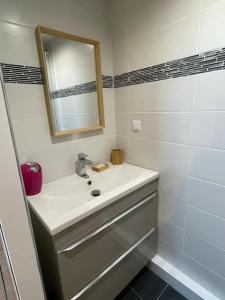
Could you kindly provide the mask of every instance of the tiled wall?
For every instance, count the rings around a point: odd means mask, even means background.
[[[158,253],[185,273],[221,298],[225,298],[225,245],[224,241],[225,225],[225,168],[225,135],[225,71],[221,70],[196,75],[120,87],[115,89],[115,100],[117,135],[118,146],[126,150],[126,160],[145,167],[160,170],[159,242]],[[225,0],[112,0],[110,9],[113,34],[111,32],[106,0],[47,0],[21,0],[13,3],[9,1],[0,1],[0,38],[1,42],[0,63],[39,67],[33,28],[38,24],[100,40],[102,47],[102,74],[107,75],[117,75],[161,64],[216,49],[225,48]],[[115,144],[115,128],[114,93],[113,89],[104,89],[106,127],[104,131],[71,138],[51,139],[49,133],[42,86],[38,84],[17,84],[7,82],[7,91],[19,153],[22,161],[31,160],[40,162],[44,170],[45,181],[50,181],[74,172],[74,161],[79,150],[88,153],[91,159],[97,161],[109,159],[110,150]],[[130,127],[132,119],[142,120],[142,131],[134,134]],[[112,62],[112,47],[113,49],[114,66]]]
[[[75,167],[74,163],[78,152],[84,152],[88,154],[91,160],[98,162],[100,161],[109,160],[110,151],[115,145],[115,125],[114,94],[113,89],[104,89],[104,93],[106,128],[102,131],[98,131],[77,136],[65,138],[52,139],[50,136],[46,111],[44,101],[43,88],[41,84],[25,84],[21,83],[17,84],[11,82],[6,85],[11,114],[18,148],[21,161],[37,161],[42,165],[44,173],[44,181],[46,182],[74,173]],[[39,67],[34,30],[37,25],[41,25],[60,30],[95,39],[100,40],[101,46],[102,74],[113,76],[111,28],[107,16],[107,4],[104,0],[86,1],[57,0],[59,1],[48,0],[32,1],[22,0],[14,2],[1,0],[0,3],[1,7],[0,14],[0,38],[1,42],[0,63],[35,67]],[[9,82],[10,73],[7,78]]]
[[[126,150],[126,160],[141,166],[159,170],[161,175],[160,182],[159,225],[159,240],[158,251],[160,255],[221,299],[225,299],[225,167],[225,72],[222,67],[217,71],[210,72],[177,78],[147,82],[153,80],[142,80],[145,75],[134,71],[162,64],[165,70],[165,63],[209,51],[225,47],[225,1],[207,0],[139,0],[111,0],[112,21],[114,30],[113,37],[114,70],[116,75],[129,74],[128,83],[123,75],[118,82],[123,83],[115,91],[117,138],[118,146]],[[132,120],[142,120],[142,132],[133,132],[131,127]],[[139,78],[131,77],[135,73]],[[132,83],[132,78],[138,81]],[[151,70],[156,75],[156,71]]]

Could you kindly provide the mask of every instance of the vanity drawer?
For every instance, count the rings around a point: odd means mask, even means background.
[[[154,181],[147,184],[117,200],[111,204],[91,215],[73,225],[54,236],[53,237],[55,247],[57,252],[61,250],[75,241],[81,238],[110,220],[115,217],[122,212],[128,209],[132,206],[157,190],[158,180],[154,180]]]
[[[57,252],[57,258],[64,299],[69,300],[90,282],[94,279],[128,249],[148,233],[156,226],[157,206],[157,196],[155,192],[153,194],[145,198],[131,207],[96,229],[73,244]]]
[[[157,244],[157,231],[155,230],[149,236],[121,261],[117,264],[111,269],[107,272],[105,272],[103,277],[101,278],[93,285],[82,294],[77,300],[114,300],[115,298],[132,280],[149,262],[154,256],[156,252]]]

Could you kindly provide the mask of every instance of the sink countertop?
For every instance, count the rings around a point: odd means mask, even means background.
[[[145,169],[131,164],[124,163],[124,164],[115,166],[110,164],[110,168],[99,173],[88,169],[87,174],[91,177],[87,179],[82,178],[76,174],[69,176],[63,178],[43,185],[41,193],[37,195],[27,197],[30,205],[34,212],[51,235],[54,235],[88,216],[110,204],[129,193],[159,177],[159,172]],[[96,197],[90,195],[93,189],[98,189],[101,191],[101,195]],[[88,180],[92,180],[92,184],[88,185]]]

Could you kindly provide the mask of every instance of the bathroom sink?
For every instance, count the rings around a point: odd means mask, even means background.
[[[56,234],[100,209],[117,200],[138,188],[155,179],[159,176],[158,172],[153,171],[129,164],[124,163],[124,164],[115,166],[110,164],[109,169],[99,173],[89,170],[86,172],[90,177],[87,179],[82,178],[76,174],[45,184],[40,194],[34,196],[28,197],[29,203],[34,212],[52,236]],[[96,197],[91,195],[93,190],[100,190],[100,195]]]

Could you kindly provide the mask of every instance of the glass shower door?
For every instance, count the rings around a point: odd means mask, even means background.
[[[16,295],[12,278],[9,267],[8,266],[7,257],[4,250],[1,228],[1,225],[0,227],[0,300],[15,300],[19,299]]]
[[[3,300],[7,300],[6,295],[6,290],[4,284],[3,277],[3,273],[1,268],[1,264],[0,267],[0,299]]]

